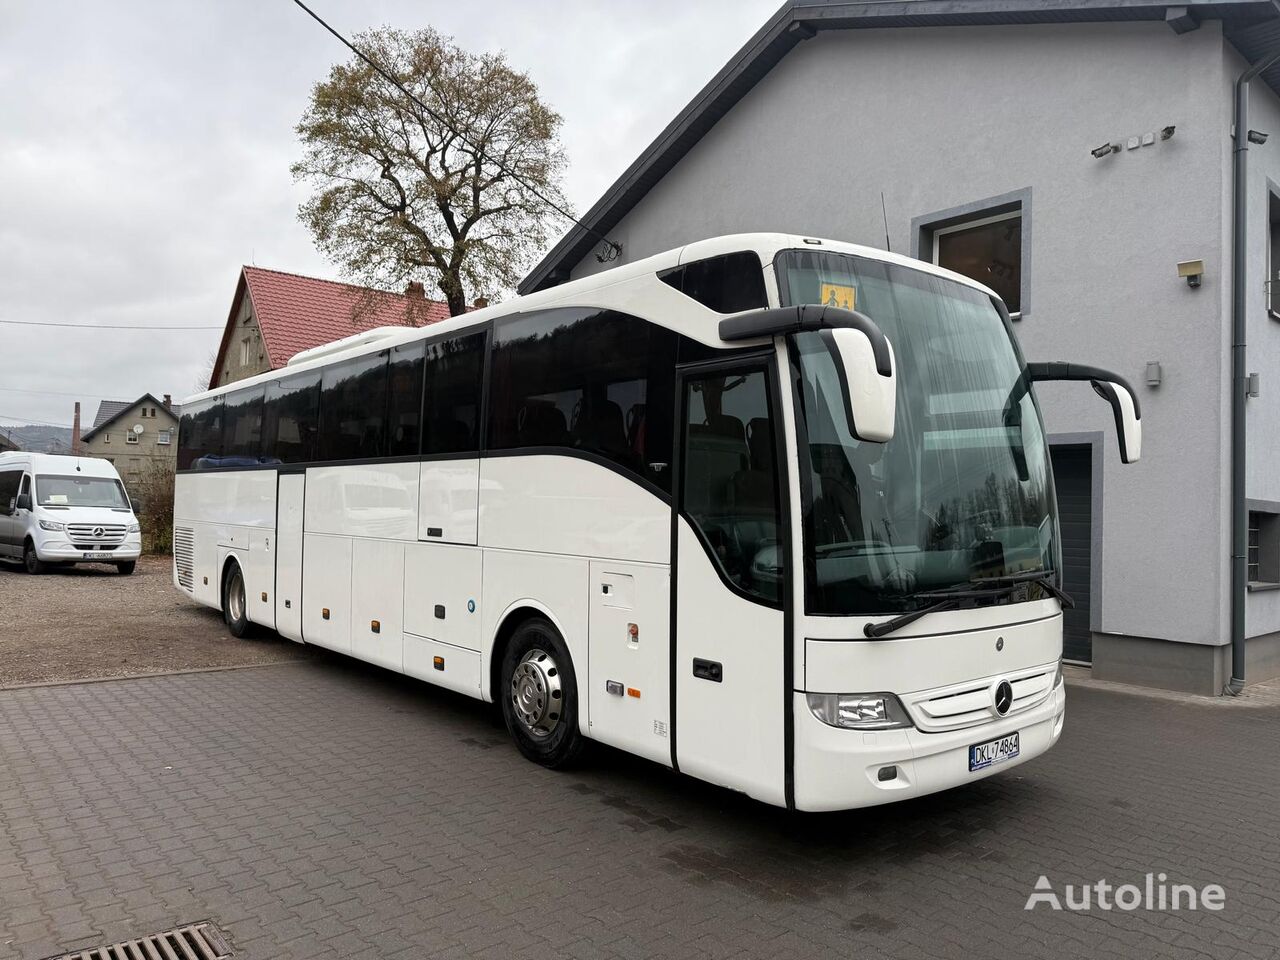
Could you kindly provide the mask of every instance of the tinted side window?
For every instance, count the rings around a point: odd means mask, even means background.
[[[266,388],[263,421],[262,456],[265,463],[296,463],[316,460],[319,429],[320,375],[318,371],[288,378],[268,384]]]
[[[387,410],[388,454],[392,456],[418,455],[419,451],[423,382],[423,344],[415,343],[395,348],[390,353],[388,380],[389,384]]]
[[[260,455],[264,389],[258,387],[230,394],[225,398],[222,461],[223,466],[244,466],[258,463]]]
[[[23,473],[19,469],[10,471],[0,471],[0,514],[8,515],[12,513],[14,501],[19,491],[19,486]]]
[[[489,447],[495,449],[566,447],[598,454],[667,490],[670,486],[671,432],[676,334],[635,317],[610,311],[563,309],[516,317],[495,328],[491,377]]]
[[[767,306],[767,294],[764,286],[762,265],[757,254],[748,250],[693,262],[661,273],[660,279],[712,310],[721,313],[732,313]]]
[[[388,351],[380,352],[327,367],[322,371],[320,460],[331,461],[378,458],[384,454]]]
[[[478,333],[430,344],[426,348],[425,427],[422,451],[423,455],[461,453],[479,450],[479,415],[482,385],[485,333]]]
[[[184,405],[179,427],[177,469],[206,469],[217,465],[216,458],[220,457],[222,450],[222,422],[223,398],[212,399]]]

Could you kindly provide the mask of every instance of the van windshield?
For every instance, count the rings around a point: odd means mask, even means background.
[[[128,510],[130,506],[123,487],[118,479],[99,477],[57,476],[43,475],[36,478],[36,491],[39,505],[49,507],[97,507]]]

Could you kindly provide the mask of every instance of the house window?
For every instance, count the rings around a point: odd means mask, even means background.
[[[250,364],[250,337],[246,337],[241,340],[240,359],[240,363],[242,366]]]
[[[171,442],[171,430],[166,429],[164,430],[160,430],[157,437],[157,445],[169,445]]]
[[[139,442],[137,434],[129,430],[126,434],[126,444],[136,444]]]
[[[1280,320],[1280,195],[1271,192],[1269,205],[1267,280],[1266,285],[1268,309],[1272,319]]]
[[[934,229],[932,233],[934,263],[981,282],[999,294],[1015,318],[1021,316],[1022,250],[1022,213],[1020,207],[1014,210],[970,219]]]
[[[111,441],[111,433],[104,433],[103,440],[104,444],[109,444]]]
[[[1248,515],[1248,549],[1247,554],[1248,580],[1251,585],[1280,583],[1280,514],[1258,511],[1250,511]]]

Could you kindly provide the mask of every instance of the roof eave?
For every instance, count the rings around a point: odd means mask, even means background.
[[[523,295],[566,281],[575,265],[630,212],[637,202],[762,78],[796,45],[824,30],[876,27],[928,26],[1145,20],[1164,21],[1169,0],[877,0],[788,0],[694,98],[517,285],[517,292]],[[1280,17],[1280,0],[1202,0],[1189,4],[1201,20],[1256,8],[1258,20],[1245,29],[1252,30],[1261,22]],[[1280,66],[1268,81],[1280,93]]]
[[[164,405],[162,401],[148,392],[102,422],[82,434],[80,438],[81,442],[86,442],[120,419],[127,413],[139,405],[149,400],[157,406],[162,407],[173,416],[172,410]]]

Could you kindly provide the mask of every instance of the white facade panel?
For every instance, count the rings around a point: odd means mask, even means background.
[[[483,546],[581,556],[658,563],[669,563],[670,505],[633,481],[602,465],[572,456],[486,457],[481,463],[480,508],[480,542]]]
[[[411,462],[316,467],[308,469],[305,519],[307,532],[373,538],[412,540],[417,538],[417,518],[419,463]]]

